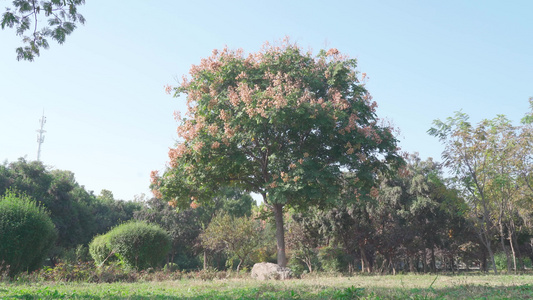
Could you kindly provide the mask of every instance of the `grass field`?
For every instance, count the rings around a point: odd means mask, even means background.
[[[279,281],[257,281],[249,279],[229,279],[206,281],[185,279],[174,281],[100,284],[84,283],[58,283],[46,282],[26,284],[14,283],[0,283],[0,299],[533,299],[533,275],[458,275],[452,276],[436,275],[398,275],[390,276],[320,277]]]

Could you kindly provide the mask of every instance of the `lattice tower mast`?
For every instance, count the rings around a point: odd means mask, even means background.
[[[45,139],[44,133],[47,132],[43,129],[46,122],[46,118],[44,115],[44,111],[43,109],[43,114],[41,119],[39,120],[40,122],[40,129],[36,130],[38,133],[37,139],[38,145],[37,161],[40,161],[41,147],[41,146],[44,141],[44,137]]]

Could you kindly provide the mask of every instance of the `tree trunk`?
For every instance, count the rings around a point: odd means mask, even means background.
[[[312,260],[310,256],[306,256],[304,261],[307,267],[308,267],[309,273],[312,273],[313,271],[312,264]]]
[[[368,272],[366,273],[371,273],[371,267],[368,259],[366,254],[364,246],[360,244],[361,260],[361,269],[362,273]]]
[[[488,247],[489,255],[491,259],[492,264],[494,273],[496,274],[494,275],[498,275],[497,267],[496,266],[495,262],[494,253],[492,251],[491,247]]]
[[[432,245],[431,250],[431,256],[430,269],[432,273],[436,273],[436,262],[434,250],[434,248]]]
[[[482,244],[486,249],[488,253],[490,259],[492,263],[493,270],[496,276],[498,273],[495,263],[494,253],[493,253],[491,245],[491,238],[489,234],[490,229],[486,222],[484,221],[482,232],[478,232],[478,237],[479,237]],[[485,268],[484,269],[486,273],[487,271],[487,260],[485,251],[483,251],[483,260]],[[483,216],[483,218],[485,221],[485,216]]]
[[[505,240],[502,217],[500,216],[499,220],[498,221],[500,237],[500,240],[502,248],[506,256],[506,258],[507,272],[510,273],[511,271],[511,259],[509,251],[505,245]]]
[[[387,258],[384,257],[383,260],[382,264],[380,268],[379,273],[383,275],[385,271],[385,267],[388,261]]]
[[[410,255],[408,259],[409,259],[409,269],[410,273],[416,273],[415,262],[414,255]]]
[[[485,251],[482,250],[481,265],[480,267],[483,272],[488,272],[487,263],[487,259]]]
[[[481,202],[483,210],[482,213],[482,230],[479,234],[482,244],[486,246],[489,256],[491,260],[494,273],[498,275],[497,267],[496,267],[494,255],[491,246],[490,225],[489,227],[490,221],[490,215],[489,210],[487,206],[487,201],[484,195],[483,190],[478,187],[478,191],[480,192],[481,196]]]
[[[455,275],[455,267],[454,260],[454,256],[451,252],[450,257],[450,267],[453,275],[454,273]],[[466,262],[466,266],[468,270],[468,262]]]
[[[203,253],[203,270],[206,270],[207,268],[207,250],[204,250]]]
[[[513,233],[511,229],[511,226],[509,226],[508,229],[508,237],[512,254],[513,263],[514,269],[515,274],[517,274],[517,270],[518,272],[516,257],[517,257],[514,245]]]
[[[427,252],[425,248],[424,249],[422,252],[422,258],[423,268],[423,272],[424,274],[427,273]]]
[[[389,260],[389,265],[391,270],[392,268],[392,275],[396,275],[396,272],[395,263],[392,257]]]
[[[284,229],[283,212],[283,204],[272,204],[273,209],[275,218],[276,229],[277,251],[277,262],[280,267],[286,267],[287,263],[286,255],[285,250]]]
[[[243,259],[239,259],[239,261],[236,272],[237,272],[237,275],[239,273],[241,265],[243,261]]]

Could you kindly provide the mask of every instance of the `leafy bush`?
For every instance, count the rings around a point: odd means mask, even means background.
[[[174,272],[179,271],[179,266],[175,263],[171,262],[169,263],[168,263],[164,266],[163,271],[168,272]]]
[[[101,265],[108,260],[113,260],[114,256],[108,244],[108,237],[105,235],[99,235],[94,237],[92,241],[89,246],[89,252],[94,261],[96,265]]]
[[[85,262],[70,263],[61,261],[54,268],[47,267],[42,269],[31,274],[26,278],[18,278],[17,281],[36,282],[44,281],[63,282],[77,282],[100,283],[127,282],[136,282],[139,278],[139,273],[130,271],[115,263],[104,266],[100,268],[96,268],[93,263]]]
[[[500,251],[494,255],[496,266],[499,271],[502,271],[507,270],[507,258],[505,254],[505,253]],[[530,269],[532,264],[530,259],[526,257],[522,258],[517,257],[516,260],[517,264],[517,268],[519,268],[523,266],[529,269],[529,267]]]
[[[31,199],[24,195],[18,196],[13,191],[8,191],[4,196],[0,198],[0,257],[3,262],[0,266],[0,271],[9,268],[9,275],[12,276],[23,271],[32,271],[38,269],[42,264],[57,237],[57,233],[54,225],[49,215]]]
[[[349,259],[345,253],[339,248],[327,246],[319,249],[318,258],[321,265],[323,271],[335,273],[336,272],[343,272],[347,271],[347,268]]]
[[[289,251],[290,258],[287,266],[292,270],[295,276],[301,276],[302,274],[306,274],[310,273],[309,266],[310,265],[313,267],[312,272],[318,271],[317,270],[320,265],[318,256],[316,251],[303,251],[306,249],[297,249],[299,250]]]
[[[86,245],[81,244],[74,248],[66,249],[62,254],[59,260],[65,262],[69,263],[86,262],[92,261],[91,257],[89,253],[89,249]]]
[[[156,225],[138,221],[131,221],[116,227],[106,234],[95,238],[91,244],[90,249],[91,254],[97,264],[102,264],[106,262],[106,258],[112,253],[125,265],[137,269],[145,269],[151,267],[156,267],[164,260],[170,249],[170,238],[168,233]]]

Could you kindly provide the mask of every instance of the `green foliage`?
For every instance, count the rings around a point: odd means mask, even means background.
[[[123,282],[133,282],[139,280],[140,274],[133,272],[117,264],[111,264],[97,268],[92,263],[86,262],[74,262],[70,263],[61,261],[52,268],[46,267],[30,275],[34,278],[39,281],[68,282],[102,283]]]
[[[387,168],[381,158],[392,164],[401,161],[396,152],[396,141],[389,127],[378,125],[375,109],[375,104],[357,77],[356,60],[343,57],[336,49],[320,52],[316,57],[304,52],[296,45],[285,42],[280,47],[268,45],[261,52],[245,57],[242,52],[225,49],[204,60],[202,64],[191,69],[191,79],[183,82],[176,90],[176,96],[185,94],[190,107],[187,118],[182,119],[178,131],[181,139],[176,148],[169,151],[171,167],[163,177],[159,190],[168,198],[189,203],[192,196],[201,201],[208,201],[221,183],[236,185],[265,196],[265,202],[272,204],[308,205],[312,202],[321,202],[327,199],[333,200],[341,188],[340,178],[343,169],[357,172],[361,182],[370,178],[374,170]]]
[[[250,216],[255,202],[250,195],[236,188],[222,188],[219,194],[211,202],[188,208],[176,209],[167,202],[157,198],[153,198],[147,201],[145,205],[139,210],[134,213],[134,218],[152,223],[157,224],[167,231],[170,235],[172,240],[172,246],[169,255],[169,261],[177,263],[181,269],[198,269],[200,261],[196,256],[201,249],[197,239],[202,230],[206,228],[211,221],[212,217],[219,211],[223,211],[234,217]]]
[[[319,266],[318,256],[318,248],[321,243],[321,236],[318,231],[319,221],[318,219],[321,217],[323,212],[315,209],[309,209],[306,214],[298,213],[292,214],[292,218],[287,223],[287,230],[286,234],[287,246],[290,252],[289,266],[294,273],[298,275],[304,271],[311,272],[317,271]]]
[[[209,225],[201,235],[200,238],[203,246],[212,251],[225,251],[230,257],[230,259],[235,258],[239,260],[237,271],[238,272],[242,263],[261,245],[261,241],[263,229],[260,222],[251,217],[246,217],[235,218],[225,213],[221,213],[214,218]]]
[[[104,256],[100,255],[110,248],[124,265],[138,269],[145,269],[151,267],[157,267],[163,262],[170,249],[170,238],[168,233],[160,227],[156,225],[138,221],[130,221],[114,228],[104,236],[106,238],[99,238],[97,242],[99,246],[98,251],[95,246],[96,259],[100,260]],[[107,242],[105,247],[102,246],[105,240]]]
[[[507,268],[507,261],[505,253],[501,252],[497,252],[499,253],[495,253],[494,257],[496,265],[496,268],[501,271],[502,270],[506,270]]]
[[[521,126],[514,126],[511,121],[503,115],[499,115],[491,119],[485,119],[475,125],[471,124],[468,114],[456,112],[454,116],[442,121],[437,119],[433,122],[434,126],[428,132],[439,139],[445,148],[442,154],[446,165],[453,173],[453,179],[468,204],[468,214],[477,231],[481,241],[487,250],[495,273],[497,271],[493,248],[494,236],[499,235],[501,249],[506,249],[505,240],[515,244],[514,238],[517,234],[516,229],[516,223],[530,223],[529,213],[523,214],[531,208],[528,200],[531,196],[533,191],[531,183],[533,178],[532,149],[531,139],[533,132],[531,121],[531,113],[526,115]],[[509,252],[506,256],[508,271],[511,271],[511,256]]]
[[[349,257],[344,253],[342,249],[334,247],[327,246],[319,249],[318,255],[318,259],[320,263],[321,267],[323,271],[331,273],[344,272],[348,271]]]
[[[60,259],[61,261],[71,263],[86,262],[93,261],[89,252],[89,248],[85,245],[78,245],[77,247],[66,250],[63,254]]]
[[[35,57],[40,55],[40,48],[49,49],[47,38],[51,38],[61,44],[65,42],[66,36],[72,33],[76,27],[76,23],[85,24],[85,19],[82,15],[78,13],[78,6],[83,5],[86,0],[54,0],[44,1],[22,0],[12,1],[12,7],[7,7],[0,20],[0,26],[2,29],[15,27],[17,35],[22,37],[22,41],[27,45],[16,49],[17,55],[17,60],[24,60],[33,61]],[[39,17],[42,13],[47,19],[47,26],[39,26]]]
[[[195,248],[196,240],[202,229],[202,215],[203,209],[184,209],[177,211],[166,203],[161,200],[156,198],[151,198],[143,208],[135,212],[134,217],[135,219],[159,225],[169,233],[171,240],[171,248],[169,254],[169,261],[179,264],[180,268],[187,269],[194,269],[198,267],[198,260],[196,259],[197,249]]]
[[[164,268],[163,266],[163,271],[170,272],[174,272],[179,270],[179,266],[175,263],[171,263],[173,262],[165,264]]]
[[[89,252],[96,265],[103,265],[106,261],[110,261],[114,257],[114,253],[108,244],[108,236],[104,235],[95,236],[89,245]]]
[[[35,202],[23,194],[18,196],[13,191],[7,191],[5,195],[0,198],[0,259],[2,262],[0,265],[0,273],[4,268],[9,267],[8,271],[11,276],[24,271],[31,271],[35,270],[41,266],[48,252],[54,244],[57,234],[54,225],[49,216],[42,207],[37,206]]]
[[[111,197],[103,199],[88,192],[76,182],[74,174],[70,171],[58,170],[51,170],[40,162],[34,161],[27,161],[22,158],[15,162],[0,165],[0,197],[9,189],[16,190],[26,194],[35,200],[47,210],[58,232],[58,238],[54,248],[48,255],[55,263],[57,258],[81,245],[87,245],[95,235],[106,232],[114,226],[132,218],[133,212],[141,208],[139,203],[115,200]]]
[[[186,95],[189,108],[185,118],[177,117],[180,121],[178,129],[179,143],[169,151],[170,167],[161,178],[155,177],[152,186],[168,201],[175,201],[178,207],[187,207],[192,202],[209,203],[223,186],[234,186],[260,194],[275,214],[278,246],[278,263],[285,265],[283,226],[283,209],[285,205],[298,207],[335,202],[346,183],[358,187],[363,195],[367,193],[378,171],[403,162],[397,153],[396,140],[390,127],[382,124],[376,116],[376,106],[357,74],[356,60],[347,58],[336,49],[321,51],[315,56],[286,40],[279,46],[267,44],[260,52],[245,56],[241,50],[214,51],[212,56],[202,60],[201,65],[191,67],[190,75],[175,90],[175,96]],[[355,174],[350,182],[343,180],[342,173],[346,170]]]
[[[107,232],[112,228],[120,224],[128,221],[134,218],[134,214],[143,208],[142,204],[137,202],[114,199],[112,192],[106,190],[102,190],[100,195],[88,202],[87,205],[94,219],[93,234],[101,234]]]

